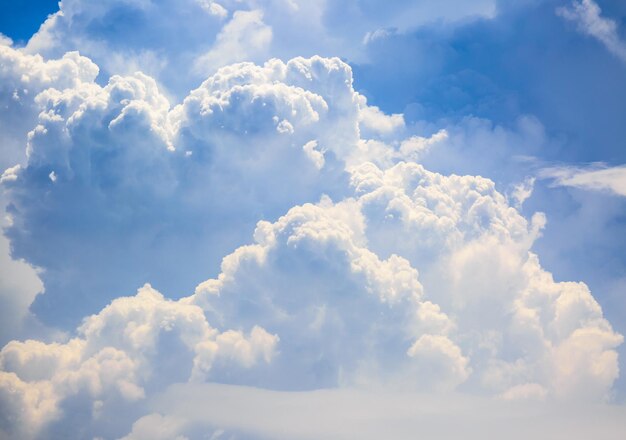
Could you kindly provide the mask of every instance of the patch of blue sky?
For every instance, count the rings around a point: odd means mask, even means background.
[[[39,28],[48,15],[55,13],[58,9],[58,0],[3,0],[0,4],[0,8],[2,12],[0,15],[0,32],[14,41],[19,44],[24,44]]]

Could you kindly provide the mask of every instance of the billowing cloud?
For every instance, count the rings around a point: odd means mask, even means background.
[[[48,89],[37,96],[35,103],[41,107],[37,126],[28,134],[28,163],[8,169],[3,175],[13,224],[8,228],[16,257],[24,257],[42,269],[47,294],[39,298],[35,306],[44,321],[77,320],[85,313],[96,311],[128,286],[150,281],[179,297],[194,286],[233,248],[246,242],[259,218],[274,218],[295,204],[319,199],[322,194],[340,195],[347,177],[342,165],[359,139],[358,111],[367,104],[352,89],[350,68],[336,59],[295,59],[287,63],[274,60],[261,67],[246,63],[223,68],[190,94],[181,104],[172,109],[152,78],[139,73],[129,77],[113,76],[105,87],[89,82],[68,90]],[[83,309],[59,315],[54,308],[72,304],[76,295],[84,296]],[[186,264],[174,264],[182,251]]]
[[[128,415],[137,415],[143,401],[173,383],[202,381],[242,384],[289,390],[377,384],[421,390],[451,390],[462,384],[478,394],[499,395],[507,399],[605,399],[618,373],[615,348],[623,339],[611,329],[584,283],[555,283],[527,250],[541,220],[529,226],[483,178],[448,177],[426,172],[419,165],[399,164],[382,175],[373,164],[365,164],[353,182],[363,195],[335,204],[324,198],[319,204],[294,207],[275,223],[259,222],[254,244],[240,248],[224,259],[220,276],[199,284],[194,295],[177,301],[168,300],[147,285],[133,297],[119,298],[80,326],[75,337],[63,343],[11,342],[1,352],[3,406],[9,417],[6,430],[14,435],[35,436],[67,425],[73,405],[90,403],[81,424],[89,435],[118,435],[131,420],[106,429],[103,423],[123,408]],[[365,247],[380,233],[397,233],[409,227],[416,238],[417,253],[394,246],[404,257],[393,253],[384,260]],[[432,262],[419,273],[408,260],[420,261],[419,251],[429,251]],[[439,255],[431,253],[432,242],[419,245],[419,236],[439,240]],[[381,209],[387,213],[384,220],[376,218]],[[436,229],[448,232],[438,239]],[[460,207],[454,197],[468,202]],[[445,241],[449,235],[459,240]]]
[[[2,113],[0,120],[0,144],[3,151],[0,155],[1,181],[6,182],[11,181],[20,167],[27,159],[26,144],[29,132],[36,125],[40,107],[34,100],[39,93],[50,88],[65,90],[81,87],[94,81],[99,69],[92,61],[74,52],[66,53],[62,58],[46,61],[39,55],[27,55],[11,47],[11,42],[4,39],[0,45],[0,106]],[[0,340],[4,343],[10,338],[37,334],[41,327],[29,312],[28,308],[37,294],[43,291],[43,286],[35,269],[26,261],[11,259],[11,247],[9,242],[3,235],[0,239],[0,301],[2,305],[0,315]],[[0,197],[0,208],[4,212],[8,202],[3,193]],[[3,229],[11,224],[3,213],[1,224]]]
[[[26,438],[39,437],[44,427],[48,428],[48,433],[62,432],[68,428],[54,426],[55,420],[77,416],[66,409],[74,405],[84,406],[86,419],[70,437],[80,437],[79,432],[92,429],[90,425],[97,425],[99,420],[146,397],[146,393],[161,389],[173,380],[202,380],[215,363],[228,370],[238,366],[243,369],[250,368],[259,362],[271,362],[278,338],[259,327],[252,327],[246,335],[241,331],[230,330],[220,332],[210,327],[199,307],[167,300],[147,284],[133,297],[117,299],[99,313],[86,319],[77,332],[77,336],[64,343],[45,344],[39,341],[11,342],[0,351],[0,404],[3,409],[2,428],[5,434],[14,438]],[[121,426],[111,427],[112,433]]]
[[[234,220],[257,203],[285,215],[257,223],[252,244],[242,246],[223,259],[220,274],[199,284],[192,295],[173,302],[147,285],[133,297],[119,298],[85,321],[69,339],[48,344],[34,340],[8,343],[0,354],[5,433],[26,438],[62,434],[77,423],[88,436],[121,436],[146,412],[146,404],[153,395],[178,382],[219,382],[288,390],[371,385],[441,391],[464,388],[475,393],[511,399],[605,400],[618,373],[616,348],[623,340],[603,317],[602,311],[584,283],[556,283],[530,250],[546,220],[542,214],[526,221],[488,178],[432,173],[417,163],[405,161],[415,153],[402,142],[384,142],[390,125],[401,134],[404,126],[397,118],[377,114],[376,123],[359,115],[367,103],[351,89],[349,67],[335,59],[314,58],[267,62],[263,67],[245,63],[221,69],[172,110],[152,79],[142,74],[112,78],[105,88],[92,84],[62,91],[48,88],[35,99],[42,107],[38,126],[29,134],[28,163],[4,173],[14,221],[9,236],[33,260],[28,242],[53,215],[79,215],[88,207],[82,246],[65,246],[61,269],[85,260],[84,240],[103,250],[92,234],[114,231],[103,238],[128,252],[120,240],[140,232],[121,237],[113,215],[127,210],[149,218],[167,208],[194,217],[205,212],[231,213]],[[74,300],[80,291],[72,290],[64,298],[52,290],[41,296],[56,306]],[[320,198],[324,176],[333,195],[287,209],[302,196]],[[195,191],[204,194],[203,209],[177,201]],[[448,136],[441,132],[430,140],[411,138],[405,141],[426,145],[444,141]],[[372,133],[381,132],[380,139],[361,140],[361,125]],[[246,194],[263,183],[266,192],[247,199]],[[275,191],[288,181],[289,191],[278,198]],[[46,260],[44,282],[56,267]],[[214,230],[224,222],[205,217]],[[379,156],[365,147],[377,141]],[[58,240],[63,228],[47,235]],[[274,184],[270,177],[278,172],[282,178]],[[252,169],[244,158],[258,161]],[[79,266],[82,277],[90,265]],[[102,272],[110,278],[112,265]],[[208,244],[218,235],[207,234]],[[148,421],[136,422],[137,431]]]
[[[351,67],[339,58],[293,55],[329,52],[366,60],[370,46],[392,37],[405,41],[418,23],[495,17],[494,2],[442,2],[385,6],[372,2],[168,0],[164,2],[67,0],[22,50],[5,41],[0,46],[0,100],[8,110],[1,114],[15,155],[8,158],[1,180],[9,220],[0,256],[13,282],[0,284],[0,297],[11,316],[0,353],[0,436],[11,438],[352,438],[346,419],[364,427],[363,438],[433,436],[440,438],[485,437],[485,427],[497,417],[496,431],[524,438],[537,431],[562,435],[557,422],[576,417],[569,434],[587,437],[595,415],[605,421],[597,436],[609,438],[621,430],[621,408],[609,407],[619,373],[618,349],[623,341],[584,282],[556,281],[533,249],[548,221],[543,213],[521,214],[535,182],[514,164],[550,143],[544,125],[531,114],[501,125],[477,116],[410,123],[403,113],[388,114],[355,90]],[[616,174],[578,170],[573,174],[553,175],[561,185],[615,189]],[[518,183],[507,197],[489,177],[497,166],[506,183]],[[336,20],[339,8],[360,19],[353,29]],[[24,331],[37,320],[61,330]],[[241,418],[241,407],[253,415]]]
[[[74,52],[65,53],[60,59],[46,61],[39,55],[28,55],[13,48],[9,45],[0,44],[0,106],[2,113],[0,120],[0,142],[2,146],[2,155],[0,155],[0,168],[4,169],[24,161],[24,145],[27,139],[26,135],[36,124],[39,108],[34,101],[35,97],[44,90],[51,88],[62,90],[77,87],[94,81],[99,71],[98,67],[90,60]]]

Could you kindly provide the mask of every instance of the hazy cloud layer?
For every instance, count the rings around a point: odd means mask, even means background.
[[[480,16],[492,16],[495,11],[495,0],[483,0],[469,3],[456,0],[415,2],[403,1],[388,5],[350,0],[319,1],[231,0],[168,0],[160,2],[147,2],[142,0],[118,1],[103,3],[90,0],[66,0],[61,3],[60,11],[48,19],[26,47],[27,52],[57,57],[70,50],[79,50],[96,61],[108,73],[129,73],[140,70],[153,76],[169,90],[183,96],[194,84],[227,63],[242,61],[262,62],[272,55],[285,59],[300,55],[309,56],[316,54],[347,57],[353,59],[364,58],[361,43],[368,32],[377,29],[392,28],[407,29],[436,20],[455,21]],[[351,21],[351,26],[344,26],[347,16]],[[193,66],[181,71],[180,65]]]
[[[458,395],[430,396],[403,391],[374,389],[366,390],[345,389],[295,393],[285,393],[240,387],[207,384],[202,386],[176,386],[157,397],[151,406],[154,412],[137,421],[126,438],[135,440],[182,437],[193,438],[201,433],[215,438],[292,439],[350,439],[354,438],[371,439],[391,437],[395,439],[412,439],[416,436],[443,439],[456,439],[460,437],[470,439],[494,438],[525,439],[534,437],[570,440],[581,440],[591,437],[618,439],[625,428],[623,407],[572,405],[555,410],[551,405],[514,403]],[[215,408],[210,414],[205,411],[206,407]],[[250,415],[243,420],[240,416],[242,412]]]

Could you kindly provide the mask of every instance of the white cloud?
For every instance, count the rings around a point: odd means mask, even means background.
[[[626,42],[620,38],[617,23],[613,20],[601,16],[601,10],[597,3],[592,0],[575,0],[569,8],[561,7],[557,9],[557,14],[565,19],[576,23],[580,31],[595,38],[599,41],[612,53],[622,61],[626,62]]]
[[[194,305],[168,300],[147,285],[140,289],[135,297],[118,298],[98,314],[87,318],[78,330],[78,336],[64,343],[47,344],[32,340],[22,342],[12,341],[0,351],[0,405],[6,415],[1,426],[9,436],[24,438],[38,437],[43,427],[59,418],[71,416],[62,409],[72,401],[82,402],[92,408],[83,424],[84,429],[104,414],[113,413],[145,398],[147,393],[151,393],[175,380],[203,380],[216,363],[228,370],[253,368],[257,363],[271,362],[278,338],[259,327],[253,327],[248,335],[240,331],[229,330],[220,332],[209,326],[201,309]],[[121,427],[111,427],[113,433]]]
[[[285,63],[274,59],[262,66],[240,64],[223,68],[172,109],[152,78],[139,73],[129,77],[113,76],[105,87],[92,83],[80,83],[70,90],[49,89],[40,93],[31,105],[41,110],[36,127],[28,134],[28,163],[5,172],[3,180],[12,209],[13,223],[8,232],[15,246],[16,254],[45,269],[43,276],[52,307],[64,307],[66,318],[77,305],[72,299],[79,282],[71,277],[91,273],[92,294],[83,304],[83,313],[98,310],[124,286],[150,281],[178,291],[180,296],[218,266],[223,255],[246,240],[259,218],[275,218],[296,203],[317,200],[324,193],[340,195],[347,179],[342,164],[359,138],[358,119],[361,102],[352,88],[350,67],[337,59],[309,59],[298,58]],[[62,240],[65,263],[59,267],[56,240]],[[104,254],[85,255],[87,241],[100,249]],[[187,264],[172,264],[182,251]],[[318,146],[312,151],[301,148],[311,142]],[[187,224],[186,232],[178,233],[181,224]],[[54,319],[62,315],[43,311]],[[146,260],[146,246],[153,249]],[[81,223],[79,230],[69,225]]]
[[[531,197],[536,179],[533,177],[528,177],[522,182],[514,185],[510,195],[515,204],[516,208],[521,208],[524,202]]]
[[[219,17],[223,18],[227,16],[228,12],[223,6],[216,2],[211,0],[197,0],[197,1],[203,9],[213,15],[219,16]]]
[[[118,298],[96,315],[86,318],[73,339],[52,345],[34,341],[8,343],[0,354],[3,404],[9,414],[22,414],[4,429],[23,436],[37,435],[69,421],[66,409],[80,401],[92,408],[81,425],[92,435],[123,435],[155,395],[174,383],[209,381],[294,390],[358,386],[401,387],[406,390],[454,390],[461,385],[472,393],[514,399],[548,399],[552,401],[604,401],[618,373],[616,348],[624,338],[613,331],[584,283],[556,283],[529,250],[544,221],[539,215],[528,223],[484,177],[445,176],[427,171],[418,164],[401,162],[385,171],[368,162],[351,170],[354,195],[334,204],[327,196],[316,205],[295,206],[275,222],[259,221],[251,245],[243,246],[223,259],[221,274],[200,284],[193,295],[177,301],[168,300],[147,285],[134,297]],[[187,422],[154,415],[135,423],[137,433],[146,432],[148,421],[154,419],[178,435]],[[98,421],[117,416],[121,410],[128,415],[113,427],[105,428]],[[27,405],[37,395],[37,405]]]
[[[585,168],[569,166],[570,167],[555,167],[542,169],[538,175],[543,178],[553,179],[553,185],[578,188],[587,190],[600,191],[605,191],[620,196],[626,196],[626,166],[617,166],[613,167],[599,166],[594,166]]]
[[[118,70],[116,56],[153,69],[160,81],[176,85],[171,75],[200,54],[213,53],[212,74],[177,104],[167,98],[153,77],[142,73],[111,77],[105,85],[95,83],[96,65],[75,53],[49,62],[6,47],[8,70],[0,72],[17,85],[2,91],[3,99],[23,102],[38,119],[29,126],[26,161],[2,174],[13,223],[7,233],[16,254],[41,267],[46,291],[32,306],[38,316],[50,320],[91,314],[69,336],[9,342],[0,353],[0,424],[3,435],[24,438],[59,437],[71,427],[86,437],[153,437],[155,429],[168,438],[196,437],[199,423],[219,429],[273,436],[278,428],[256,421],[242,427],[240,412],[211,404],[184,414],[189,402],[210,402],[214,394],[244,391],[246,404],[254,396],[302,400],[304,408],[315,408],[329,401],[314,396],[345,396],[350,406],[364,396],[361,389],[288,394],[202,384],[212,382],[290,390],[371,386],[409,391],[458,390],[501,400],[606,401],[618,374],[617,348],[624,340],[610,325],[585,284],[554,281],[530,249],[547,221],[541,213],[526,220],[486,177],[438,174],[415,162],[431,155],[449,154],[466,163],[468,143],[490,142],[481,151],[509,155],[503,144],[546,141],[542,126],[532,118],[520,118],[516,132],[473,118],[429,136],[412,133],[401,115],[386,115],[354,91],[350,67],[339,59],[316,57],[219,66],[223,62],[265,55],[284,30],[259,10],[235,11],[231,2],[196,2],[186,10],[173,0],[164,5],[175,13],[171,23],[189,19],[189,26],[172,40],[191,38],[189,50],[164,57],[154,46],[163,44],[165,53],[173,52],[181,41],[148,40],[147,22],[164,35],[173,35],[150,2],[132,1],[114,3],[67,1],[26,48],[53,53],[73,43],[108,61],[105,69]],[[321,4],[274,1],[262,4],[282,19],[301,14],[319,26]],[[104,38],[95,23],[137,28],[133,42]],[[126,287],[154,279],[154,284],[168,283],[172,301],[147,284],[135,296],[116,298]],[[27,99],[18,93],[30,69],[39,83]],[[204,399],[179,395],[194,389],[211,392]],[[392,394],[388,402],[399,412],[404,398]],[[118,7],[128,14],[129,22],[113,20]],[[313,438],[326,437],[321,423],[310,432]],[[241,39],[256,38],[260,45],[241,44]],[[176,408],[160,406],[159,395]],[[383,21],[401,20],[393,11]],[[366,10],[369,18],[386,11]],[[291,420],[307,421],[296,411]],[[199,33],[208,20],[214,26]],[[408,423],[415,420],[409,404]],[[369,406],[356,419],[373,412]],[[520,205],[529,189],[517,196]],[[445,424],[453,431],[463,425]]]
[[[361,106],[363,110],[360,112],[359,121],[361,125],[363,138],[371,137],[370,133],[377,135],[395,135],[400,130],[405,127],[405,122],[402,114],[387,115],[377,107],[373,106],[367,106],[366,100],[363,96]]]
[[[81,56],[76,52],[65,53],[62,58],[46,61],[39,55],[28,55],[8,45],[0,45],[0,107],[2,114],[0,121],[0,142],[2,146],[2,153],[0,157],[0,166],[2,170],[24,161],[24,146],[27,134],[36,123],[39,109],[34,100],[37,95],[44,90],[50,88],[61,90],[78,87],[93,82],[99,71],[98,67],[87,58]]]
[[[12,39],[1,33],[0,34],[0,46],[11,46],[13,43]]]
[[[441,130],[428,139],[420,136],[414,136],[402,142],[400,147],[400,151],[403,157],[410,159],[417,160],[427,153],[432,146],[442,142],[448,138],[448,134],[445,130]]]

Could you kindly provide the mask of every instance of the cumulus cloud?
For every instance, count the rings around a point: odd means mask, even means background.
[[[208,324],[201,309],[193,305],[167,300],[147,284],[134,297],[118,298],[98,314],[87,318],[78,330],[77,336],[63,343],[46,344],[38,341],[10,342],[0,351],[0,404],[3,409],[2,428],[6,435],[15,438],[40,437],[43,426],[51,433],[63,431],[63,427],[54,426],[53,422],[63,417],[67,419],[73,416],[67,409],[73,405],[86,405],[86,411],[79,430],[71,434],[71,438],[80,438],[79,432],[95,426],[111,412],[118,414],[119,410],[168,385],[171,381],[202,380],[216,363],[226,370],[251,368],[260,362],[271,362],[279,338],[258,327],[252,327],[246,334],[239,330],[218,331]],[[114,435],[122,426],[111,426],[108,435]]]
[[[28,55],[14,48],[9,44],[0,44],[0,106],[2,113],[0,120],[0,142],[2,146],[2,155],[0,155],[0,168],[4,169],[24,161],[24,146],[27,134],[36,124],[39,108],[35,102],[35,97],[41,92],[47,89],[52,88],[59,90],[71,89],[94,81],[99,71],[98,67],[89,59],[81,56],[76,52],[65,53],[61,58],[47,61],[39,55]]]
[[[2,149],[0,156],[1,182],[9,182],[15,179],[21,167],[27,160],[27,152],[25,148],[29,132],[36,125],[40,107],[35,101],[37,95],[47,89],[66,90],[83,86],[94,81],[100,70],[92,61],[74,52],[66,53],[59,59],[45,61],[40,55],[27,55],[13,47],[11,41],[3,37],[0,46],[0,106],[2,113],[0,120],[0,142]],[[3,235],[0,239],[0,257],[1,263],[0,299],[2,303],[0,339],[3,343],[14,337],[39,334],[43,328],[30,313],[28,309],[35,296],[44,290],[36,270],[31,264],[20,259],[14,260],[11,255],[11,247],[9,242]],[[0,197],[0,209],[5,213],[8,201],[3,193]],[[2,228],[10,227],[11,220],[3,214]]]
[[[285,390],[305,390],[364,385],[419,390],[451,391],[462,385],[467,390],[505,399],[606,400],[618,373],[616,348],[623,340],[603,317],[601,309],[583,283],[556,283],[529,250],[545,220],[538,214],[529,224],[495,189],[492,181],[478,177],[445,176],[427,171],[418,164],[401,162],[385,171],[368,161],[351,170],[353,195],[336,204],[325,196],[319,203],[295,206],[275,222],[259,221],[252,244],[241,247],[223,259],[220,275],[198,284],[194,294],[173,302],[146,285],[134,297],[120,298],[84,321],[73,338],[62,343],[11,342],[1,351],[3,405],[11,416],[5,423],[7,432],[36,437],[68,425],[72,414],[69,409],[90,402],[81,424],[90,436],[119,435],[143,414],[151,397],[178,382],[217,382]],[[187,423],[144,413],[147,418],[135,422],[132,436],[146,431],[152,419],[177,433]],[[107,428],[104,421],[114,417],[120,422]],[[381,239],[393,236],[404,238],[404,242]],[[119,420],[120,407],[127,416]],[[34,398],[38,405],[27,405]]]
[[[613,20],[601,16],[602,12],[598,4],[591,0],[573,1],[570,7],[561,7],[557,9],[557,14],[567,20],[575,23],[580,31],[596,39],[604,45],[608,51],[612,53],[622,61],[626,63],[626,42],[620,38],[617,23]]]
[[[626,166],[607,167],[602,165],[584,168],[569,166],[571,167],[555,167],[542,169],[540,172],[541,177],[553,180],[553,184],[559,186],[572,187],[595,191],[603,191],[620,196],[626,196]]]
[[[105,87],[83,82],[72,89],[46,89],[34,99],[40,111],[37,124],[28,135],[28,163],[8,169],[3,176],[13,223],[6,232],[13,242],[15,254],[42,268],[46,291],[34,306],[44,321],[63,319],[77,320],[85,313],[95,311],[130,285],[150,281],[179,296],[193,288],[229,250],[245,242],[259,218],[274,218],[296,203],[319,199],[322,194],[341,195],[346,177],[343,167],[359,137],[358,114],[363,103],[352,88],[350,67],[336,59],[296,59],[284,63],[275,59],[262,66],[243,64],[224,67],[172,109],[152,78],[139,73],[129,77],[113,76]],[[83,310],[75,310],[75,295],[84,296]],[[184,264],[173,264],[182,252],[186,255]],[[61,306],[67,313],[59,314],[53,310]]]
[[[362,40],[367,31],[391,25],[403,32],[416,21],[408,15],[431,11],[423,20],[493,15],[493,2],[444,2],[382,7],[372,2],[338,2],[169,0],[160,4],[135,0],[108,3],[66,0],[23,50],[0,44],[1,101],[11,110],[2,121],[9,127],[14,113],[28,116],[10,134],[27,148],[6,164],[2,179],[10,222],[5,232],[12,249],[1,254],[9,269],[32,280],[7,289],[22,322],[33,317],[26,310],[36,291],[46,288],[30,307],[36,319],[62,327],[67,333],[1,335],[10,340],[0,352],[0,435],[11,438],[221,438],[226,437],[351,438],[344,420],[366,423],[364,436],[404,438],[419,431],[444,438],[467,433],[482,437],[486,413],[500,415],[502,433],[510,429],[509,420],[523,428],[517,409],[537,421],[536,404],[541,400],[542,432],[558,432],[550,409],[568,402],[607,402],[619,373],[617,349],[622,342],[584,282],[556,282],[532,249],[547,221],[540,212],[527,219],[518,210],[531,191],[530,181],[516,189],[508,200],[492,180],[480,176],[519,145],[546,143],[542,124],[532,116],[520,117],[513,130],[473,117],[441,127],[411,127],[402,114],[386,114],[354,89],[351,67],[338,58],[298,57],[283,61],[269,56],[320,48],[341,54],[358,53],[349,42]],[[364,19],[353,29],[338,30],[338,7]],[[600,408],[607,421],[607,438],[622,428],[608,407]],[[575,435],[587,435],[588,419],[576,417]],[[316,33],[290,32],[307,22]],[[79,47],[102,67],[75,52],[64,52]],[[485,166],[471,156],[496,157]],[[443,421],[428,425],[424,413]],[[562,418],[588,413],[574,409]],[[121,296],[143,284],[134,296]],[[241,408],[253,416],[242,421]],[[459,173],[450,173],[450,157]],[[17,290],[26,295],[15,303]]]

